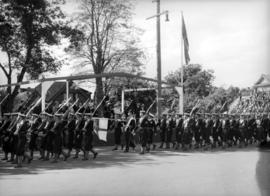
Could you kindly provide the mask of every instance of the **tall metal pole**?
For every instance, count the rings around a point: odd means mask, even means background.
[[[157,28],[157,73],[158,87],[157,104],[157,112],[158,118],[160,118],[161,112],[161,106],[160,102],[161,96],[161,43],[160,36],[161,38],[160,27],[160,0],[156,0],[157,2],[157,24],[156,22]]]

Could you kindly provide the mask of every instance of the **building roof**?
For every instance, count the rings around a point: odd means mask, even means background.
[[[254,84],[254,87],[269,87],[270,85],[270,75],[266,74],[262,74],[258,81]]]
[[[59,81],[55,81],[48,90],[46,96],[46,102],[49,102],[53,100],[61,94],[65,93],[66,91],[66,82]],[[87,98],[92,93],[88,91],[79,87],[78,86],[73,84],[73,85],[70,86],[70,92],[75,91],[80,94],[84,95],[85,94]],[[41,84],[39,84],[36,88],[35,86],[35,90],[41,97]]]

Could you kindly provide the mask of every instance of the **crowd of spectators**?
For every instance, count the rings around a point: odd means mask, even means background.
[[[257,92],[253,91],[249,96],[240,96],[238,104],[232,109],[232,113],[244,114],[251,113],[259,114],[262,113],[270,113],[270,91],[266,92],[261,91]]]

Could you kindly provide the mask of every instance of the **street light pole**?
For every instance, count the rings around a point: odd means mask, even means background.
[[[162,82],[161,77],[161,40],[160,23],[160,16],[165,14],[166,16],[166,20],[164,21],[168,22],[169,20],[168,14],[168,10],[161,12],[160,11],[160,0],[155,0],[156,3],[157,1],[157,11],[156,15],[146,18],[146,20],[151,19],[156,17],[157,18],[156,22],[157,34],[157,45],[156,49],[157,57],[157,82],[158,86],[157,91],[157,115],[159,119],[161,115],[161,103],[160,105],[161,97]]]
[[[161,97],[161,43],[160,22],[160,0],[157,0],[157,20],[156,24],[157,28],[157,49],[156,47],[157,53],[157,75],[158,85],[157,102],[157,115],[159,119],[161,115],[161,105],[160,101]]]

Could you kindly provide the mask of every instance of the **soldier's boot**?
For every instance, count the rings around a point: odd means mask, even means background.
[[[11,157],[10,158],[7,162],[13,162],[14,160],[14,153],[11,153]]]
[[[163,148],[164,143],[162,141],[159,147],[159,148]]]
[[[40,150],[40,155],[39,160],[43,160],[45,158],[45,154],[44,150]]]
[[[111,150],[113,151],[118,150],[118,145],[114,145],[116,146]]]
[[[13,161],[10,163],[14,164],[18,164],[18,156],[16,155],[14,159],[13,157]],[[22,159],[21,158],[21,160],[22,160]]]
[[[84,156],[82,160],[85,161],[89,159],[89,151],[84,151]]]
[[[93,154],[93,159],[97,159],[96,158],[98,155],[98,153],[92,149],[90,150]]]
[[[141,154],[145,154],[145,147],[141,147],[140,155]]]
[[[24,158],[28,159],[27,160],[27,163],[30,164],[33,158],[32,157],[28,152],[25,152],[24,154]]]
[[[50,154],[47,150],[46,156],[44,160],[44,161],[48,161],[50,158]]]
[[[77,159],[79,154],[79,150],[76,150],[75,157],[74,155],[73,159]]]
[[[23,157],[22,156],[19,156],[15,159],[17,159],[17,166],[16,164],[15,168],[21,168],[22,166],[22,161]]]
[[[3,160],[8,160],[8,153],[5,152],[4,158],[0,159]]]
[[[166,149],[170,149],[170,143],[167,142],[166,145]]]

